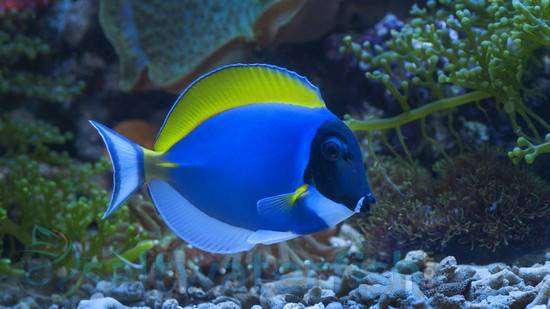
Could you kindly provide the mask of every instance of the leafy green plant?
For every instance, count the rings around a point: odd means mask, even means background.
[[[539,142],[543,140],[539,129],[550,130],[550,124],[526,105],[522,97],[524,78],[528,63],[539,49],[550,47],[550,2],[546,0],[493,0],[489,1],[457,0],[428,0],[426,8],[413,7],[411,11],[412,19],[399,30],[392,30],[390,39],[384,43],[372,45],[369,41],[355,42],[351,36],[345,37],[342,51],[353,54],[362,68],[366,68],[366,78],[381,82],[398,103],[402,112],[394,117],[359,120],[348,117],[347,124],[354,130],[371,132],[375,130],[395,130],[402,148],[411,157],[400,127],[414,121],[420,121],[424,138],[438,148],[437,141],[427,133],[426,118],[437,112],[445,112],[448,119],[448,128],[454,137],[459,138],[453,126],[457,107],[467,104],[478,103],[485,99],[494,99],[507,116],[516,134]],[[412,95],[419,87],[427,91],[430,102],[413,103]]]

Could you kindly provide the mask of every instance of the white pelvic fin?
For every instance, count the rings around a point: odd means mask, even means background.
[[[105,144],[111,160],[113,168],[113,189],[109,205],[102,218],[107,217],[124,203],[128,197],[136,191],[142,186],[144,181],[143,162],[143,148],[129,140],[123,136],[103,125],[93,121],[89,122],[98,132],[102,138]]]
[[[292,239],[301,236],[290,232],[285,232],[266,230],[258,230],[248,237],[247,241],[254,244],[261,244],[268,245]]]
[[[241,252],[251,249],[255,244],[246,240],[255,232],[240,227],[236,227],[209,216],[197,208],[188,201],[167,183],[161,180],[154,179],[148,185],[150,195],[161,216],[166,223],[175,234],[192,245],[202,250],[214,253],[222,253],[227,254]]]

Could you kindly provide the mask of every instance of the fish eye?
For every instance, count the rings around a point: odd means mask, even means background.
[[[322,154],[324,158],[330,161],[335,161],[339,159],[345,151],[345,147],[341,140],[335,137],[331,137],[329,138],[323,142],[321,149]]]

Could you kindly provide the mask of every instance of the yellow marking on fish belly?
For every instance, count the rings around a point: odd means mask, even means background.
[[[303,196],[307,192],[309,185],[307,184],[305,184],[296,189],[296,190],[292,195],[290,200],[290,204],[291,206],[295,204],[297,200]]]

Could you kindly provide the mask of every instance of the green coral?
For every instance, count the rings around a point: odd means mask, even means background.
[[[395,129],[404,150],[408,151],[400,129],[404,124],[418,120],[422,122],[422,133],[427,140],[434,144],[435,140],[427,135],[425,128],[426,117],[434,113],[443,111],[447,113],[450,133],[458,137],[452,125],[456,108],[464,104],[475,103],[488,98],[493,98],[508,116],[516,134],[526,137],[531,136],[537,141],[541,140],[539,126],[550,131],[550,125],[525,104],[521,95],[527,63],[538,49],[550,47],[550,2],[546,0],[501,0],[483,1],[461,0],[428,0],[426,8],[413,7],[411,11],[413,18],[399,31],[393,30],[391,39],[381,45],[372,46],[368,41],[361,44],[354,42],[350,36],[345,38],[342,51],[352,53],[359,61],[361,66],[369,68],[366,74],[367,79],[381,82],[401,106],[402,113],[392,118],[359,120],[348,118],[346,123],[354,130],[365,131]],[[413,106],[411,95],[416,87],[429,90],[431,102]],[[464,94],[456,94],[457,87],[469,90]],[[522,122],[527,126],[529,135],[522,126]]]
[[[42,38],[32,34],[36,22],[34,12],[2,12],[0,17],[0,99],[4,105],[0,119],[0,241],[0,275],[21,277],[28,283],[41,283],[56,282],[58,288],[68,288],[70,283],[72,287],[69,292],[75,292],[88,271],[108,271],[125,260],[134,260],[136,256],[151,248],[152,242],[142,241],[144,233],[138,226],[130,224],[131,219],[128,211],[125,207],[110,220],[101,220],[101,214],[108,202],[108,194],[100,186],[101,175],[109,165],[105,162],[85,163],[73,158],[67,151],[72,135],[61,131],[47,122],[35,120],[31,110],[27,108],[29,102],[69,102],[81,93],[85,83],[55,73],[47,65],[43,67],[37,63],[46,60],[55,64],[58,60]],[[10,113],[8,108],[19,108],[20,113]]]
[[[34,11],[14,12],[7,11],[0,13],[0,95],[22,96],[42,99],[51,102],[68,102],[83,91],[84,85],[82,81],[77,82],[69,76],[53,76],[49,74],[41,74],[36,71],[39,61],[43,63],[52,52],[50,46],[41,38],[32,34],[31,28],[35,18]],[[33,69],[29,71],[29,62]]]
[[[436,163],[431,171],[393,158],[380,160],[380,164],[369,172],[369,179],[374,183],[373,188],[380,202],[371,208],[370,216],[361,225],[366,237],[366,246],[368,253],[391,259],[391,254],[396,250],[406,250],[419,247],[439,253],[444,253],[454,249],[468,255],[468,250],[485,250],[492,252],[509,248],[533,248],[550,240],[550,230],[547,223],[550,218],[550,184],[536,176],[527,168],[514,165],[503,157],[497,157],[495,149],[484,148],[472,153],[466,153]]]
[[[512,151],[508,152],[508,155],[512,160],[515,164],[519,163],[523,158],[527,164],[532,164],[538,155],[545,153],[550,153],[550,132],[545,137],[545,142],[537,145],[532,143],[523,137],[519,137],[517,141],[517,146]]]
[[[15,241],[22,244],[27,252],[34,253],[45,259],[49,267],[55,269],[63,267],[72,270],[83,270],[87,263],[94,261],[111,265],[116,252],[124,255],[126,250],[131,250],[131,257],[135,256],[135,248],[148,249],[139,241],[143,235],[137,227],[128,223],[130,219],[127,209],[117,212],[111,220],[101,220],[101,214],[108,202],[107,193],[98,186],[98,176],[109,165],[104,161],[93,164],[76,161],[66,153],[53,150],[57,147],[65,145],[70,137],[45,122],[37,121],[27,123],[4,116],[0,118],[0,167],[0,207],[2,215],[0,219],[0,238],[9,240],[9,250],[3,253],[13,257],[18,256]]]

